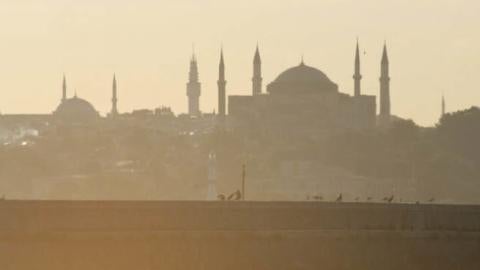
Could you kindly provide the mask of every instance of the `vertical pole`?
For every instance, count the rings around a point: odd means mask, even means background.
[[[246,171],[246,167],[244,163],[242,166],[242,200],[245,200],[245,183]]]

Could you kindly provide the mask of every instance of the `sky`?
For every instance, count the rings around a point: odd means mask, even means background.
[[[26,113],[51,113],[60,102],[62,75],[66,74],[69,96],[76,94],[91,102],[102,115],[110,110],[111,86],[114,72],[118,80],[119,110],[125,112],[137,109],[171,106],[175,113],[182,113],[187,111],[186,85],[189,61],[194,46],[198,61],[202,91],[200,106],[202,111],[211,112],[216,108],[217,89],[216,85],[220,47],[224,49],[228,95],[247,95],[251,93],[252,61],[257,41],[261,51],[264,86],[275,79],[285,69],[299,64],[302,54],[306,64],[320,69],[346,93],[352,94],[355,41],[358,36],[361,49],[362,93],[378,96],[381,49],[386,39],[390,63],[392,113],[405,118],[411,118],[421,125],[434,125],[439,119],[442,93],[446,97],[447,112],[463,109],[480,104],[480,1],[468,0],[248,0],[241,1],[219,0],[0,0],[0,110],[3,114]]]

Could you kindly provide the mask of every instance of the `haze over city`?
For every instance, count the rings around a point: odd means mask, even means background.
[[[478,76],[480,68],[480,2],[469,0],[294,0],[161,0],[2,0],[0,6],[0,270],[42,270],[155,270],[246,270],[431,270],[480,269],[480,90]]]
[[[376,0],[356,1],[352,0],[336,1],[186,1],[51,1],[1,1],[0,6],[0,60],[0,109],[2,113],[51,113],[60,99],[61,78],[64,72],[68,79],[70,97],[76,89],[79,96],[88,100],[104,115],[110,110],[111,76],[116,72],[119,87],[119,111],[128,111],[141,108],[154,108],[162,105],[171,106],[175,113],[186,112],[185,84],[188,78],[188,65],[194,43],[202,86],[201,110],[207,112],[216,109],[218,60],[220,48],[223,44],[226,67],[227,95],[249,94],[251,86],[251,62],[257,41],[262,53],[264,85],[268,84],[282,71],[299,63],[303,54],[306,64],[322,69],[338,85],[341,92],[353,94],[353,60],[356,38],[359,38],[362,57],[362,93],[378,96],[380,71],[379,66],[384,40],[387,41],[391,66],[392,113],[407,118],[413,118],[419,125],[433,125],[439,120],[441,95],[445,94],[448,112],[479,105],[480,96],[477,74],[480,69],[480,41],[478,34],[480,3],[473,1],[382,1]]]

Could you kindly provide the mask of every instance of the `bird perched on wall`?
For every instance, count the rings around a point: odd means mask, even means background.
[[[342,202],[342,197],[343,199],[342,193],[340,193],[336,200],[336,202]]]
[[[238,190],[228,196],[227,199],[228,200],[232,200],[236,201],[241,199],[242,196],[240,191]]]
[[[389,197],[386,197],[382,200],[389,202],[387,203],[391,203],[393,201],[394,197],[393,195]]]
[[[217,196],[218,200],[224,201],[226,198],[224,194],[220,194]]]

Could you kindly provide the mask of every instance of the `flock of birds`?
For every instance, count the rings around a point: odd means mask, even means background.
[[[223,201],[237,201],[242,200],[242,196],[241,192],[238,190],[234,192],[227,196],[223,194],[219,194],[217,197],[218,200]],[[319,195],[315,195],[311,197],[307,195],[307,201],[312,201],[310,200],[319,201],[324,201],[324,197]],[[390,203],[394,202],[396,196],[392,195],[390,196],[384,197],[381,201],[386,203]],[[343,202],[344,198],[342,193],[341,193],[336,197],[337,198],[333,201],[339,203]],[[373,197],[368,197],[366,198],[366,202],[373,202]],[[431,198],[426,202],[431,203],[435,202],[435,198]],[[360,202],[360,197],[356,197],[354,202]],[[401,197],[398,201],[398,202],[402,203],[402,201]],[[416,204],[420,204],[420,201],[416,201]]]
[[[309,196],[307,196],[307,201],[313,200],[318,201],[324,201],[324,200],[323,196],[317,195],[315,195],[311,197]],[[395,195],[390,195],[392,196],[384,197],[382,200],[383,202],[390,203],[394,202],[395,197],[393,196]],[[335,202],[343,202],[343,195],[341,192],[334,201]],[[366,197],[366,202],[372,202],[374,198],[370,197]],[[435,202],[435,198],[429,198],[431,199],[427,200],[428,203],[432,203]],[[355,200],[355,202],[359,202],[360,201],[360,197],[356,197]],[[419,204],[420,202],[421,201],[416,201],[416,204]],[[403,202],[402,201],[401,197],[398,201],[401,202]]]
[[[242,199],[242,195],[240,191],[236,189],[236,191],[227,196],[223,194],[219,194],[217,197],[218,200],[223,201],[238,201]],[[316,201],[322,201],[324,200],[323,196],[318,195],[314,195],[313,197],[307,196],[307,201],[309,201],[312,199]],[[392,196],[382,198],[384,199],[381,200],[388,203],[392,203],[394,200],[394,195],[390,195]],[[336,199],[333,201],[338,202],[343,202],[343,195],[341,192]],[[365,201],[370,202],[374,199],[371,197],[367,197]],[[435,200],[435,198],[431,198],[426,202],[433,203]],[[354,201],[359,202],[360,201],[360,197],[356,197]],[[1,196],[0,200],[5,200],[5,196]],[[416,201],[416,205],[417,204],[421,203],[418,201]],[[400,199],[399,202],[402,202],[402,199]]]
[[[242,199],[242,195],[240,191],[238,190],[227,196],[223,194],[220,194],[217,196],[218,200],[223,201],[237,201]]]

